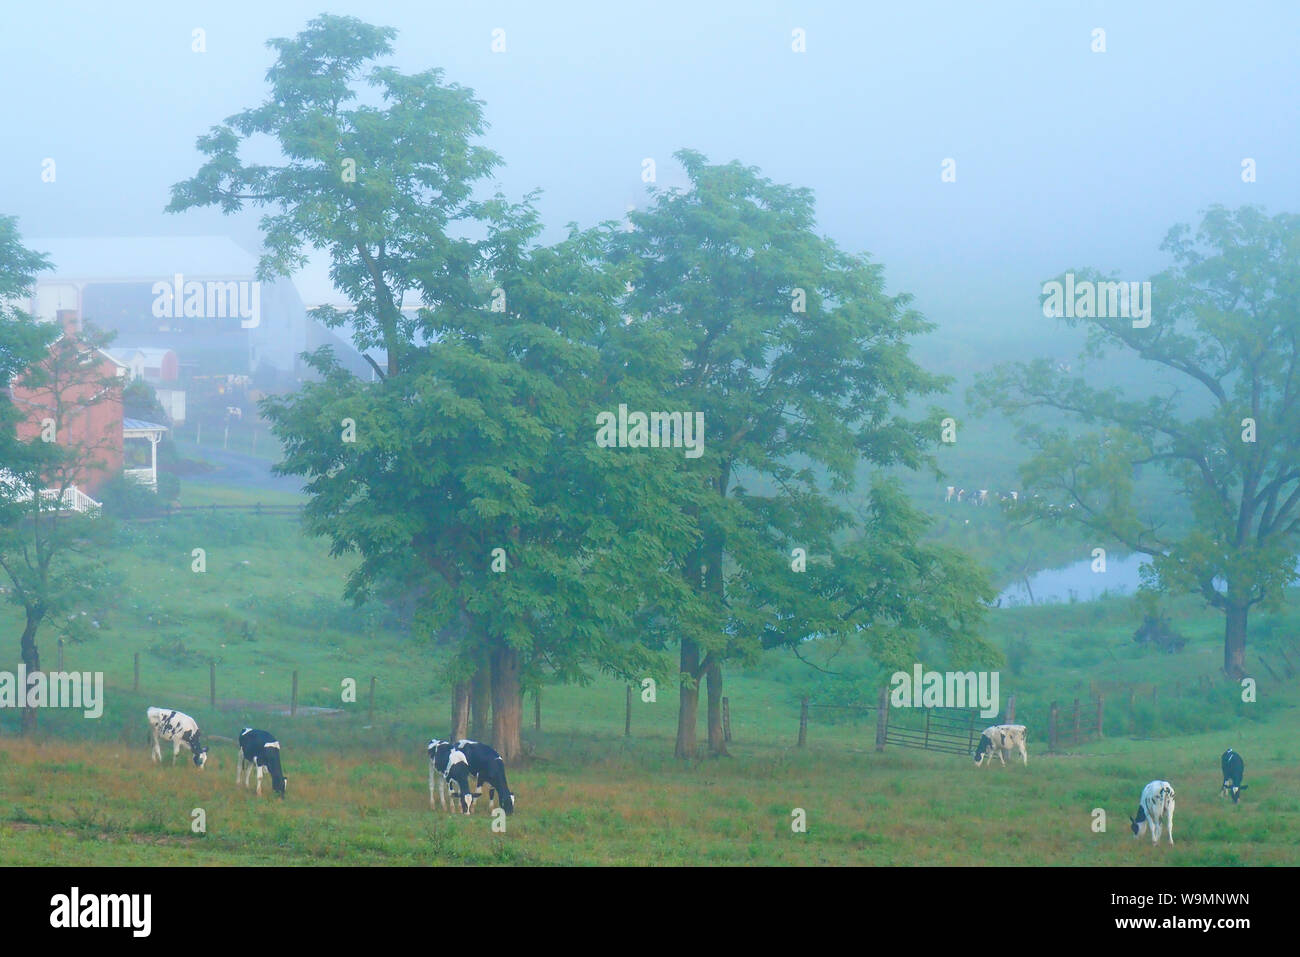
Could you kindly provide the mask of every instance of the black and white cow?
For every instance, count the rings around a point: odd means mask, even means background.
[[[1135,838],[1140,838],[1144,829],[1150,826],[1153,844],[1158,843],[1162,828],[1162,821],[1166,824],[1170,844],[1174,844],[1172,823],[1175,806],[1175,792],[1169,782],[1161,780],[1153,780],[1146,785],[1142,792],[1136,818],[1130,816],[1131,830]]]
[[[148,707],[147,714],[151,731],[152,743],[151,754],[153,762],[160,762],[162,758],[161,749],[161,742],[165,740],[173,743],[173,765],[183,743],[191,748],[194,763],[199,769],[203,768],[207,758],[208,748],[201,743],[200,732],[197,722],[190,716],[175,710],[153,707]]]
[[[987,728],[983,731],[974,756],[975,765],[991,766],[992,757],[997,756],[1005,768],[1005,756],[1017,750],[1022,755],[1023,762],[1027,767],[1027,728],[1023,725],[1004,724]]]
[[[257,773],[256,795],[260,796],[264,771],[270,773],[273,791],[282,799],[286,796],[287,777],[283,774],[280,755],[281,745],[268,731],[244,727],[239,734],[238,741],[236,784],[240,783],[241,773],[244,778],[244,787],[248,786],[254,767]]]
[[[1240,755],[1230,748],[1221,756],[1221,765],[1223,780],[1220,797],[1229,792],[1234,804],[1238,803],[1240,791],[1245,790],[1248,786],[1241,783],[1244,773],[1244,762]]]
[[[514,796],[508,786],[503,758],[496,751],[487,745],[466,739],[456,742],[456,748],[464,754],[467,760],[470,774],[476,777],[479,790],[486,782],[489,790],[489,801],[496,801],[505,811],[507,815],[512,814],[515,806]]]

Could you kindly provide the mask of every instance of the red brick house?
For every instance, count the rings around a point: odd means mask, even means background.
[[[97,349],[88,356],[88,362],[75,370],[64,368],[59,375],[64,381],[33,389],[25,388],[14,382],[8,388],[15,407],[25,416],[16,429],[18,439],[25,441],[37,438],[57,420],[56,409],[62,407],[62,422],[53,439],[65,447],[77,446],[84,450],[83,461],[69,478],[81,491],[94,495],[112,477],[122,473],[124,462],[123,406],[121,392],[127,373],[126,367],[103,351]],[[75,341],[80,327],[75,312],[64,310],[59,313],[65,332],[51,347],[51,357],[46,360],[46,369],[56,369],[54,351],[67,348],[69,340]]]

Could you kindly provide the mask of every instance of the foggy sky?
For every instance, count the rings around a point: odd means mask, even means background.
[[[947,327],[1042,321],[1038,284],[1069,266],[1093,266],[1137,280],[1165,264],[1157,245],[1174,222],[1193,222],[1210,203],[1263,205],[1270,212],[1300,212],[1296,149],[1300,142],[1300,3],[1264,3],[832,3],[721,2],[647,3],[254,2],[6,4],[0,38],[5,150],[0,151],[0,213],[17,215],[23,236],[225,234],[257,252],[257,213],[225,218],[214,210],[164,215],[170,187],[199,168],[195,137],[226,117],[264,100],[269,37],[293,36],[320,12],[343,13],[399,29],[392,63],[409,72],[436,66],[483,98],[491,127],[484,142],[505,158],[495,184],[513,198],[537,186],[551,239],[571,220],[583,226],[618,217],[642,196],[641,159],[655,158],[661,187],[684,181],[670,154],[685,146],[718,162],[739,159],[776,180],[814,189],[822,229],[844,247],[883,261],[891,291],[913,291],[918,308]],[[307,303],[330,298],[321,268],[297,279]],[[1244,157],[1258,162],[1258,183],[1241,182]],[[57,160],[57,183],[39,181],[46,156]],[[491,30],[506,30],[507,52],[490,52]],[[807,53],[791,52],[791,30],[806,30]],[[956,159],[957,182],[940,182],[940,163]],[[191,52],[191,31],[205,29],[207,53]],[[1090,51],[1094,27],[1105,29],[1107,53]]]

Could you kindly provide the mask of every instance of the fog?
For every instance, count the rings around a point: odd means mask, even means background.
[[[1300,205],[1295,166],[1300,8],[1285,2],[1251,4],[1247,12],[1214,4],[1030,3],[834,5],[814,13],[795,3],[659,3],[615,11],[606,3],[332,3],[326,9],[399,29],[393,63],[407,72],[435,67],[478,92],[491,125],[484,142],[505,158],[495,184],[512,197],[539,186],[550,238],[572,221],[584,226],[615,218],[643,198],[642,160],[655,159],[660,187],[684,180],[671,152],[690,146],[717,162],[739,159],[776,180],[814,189],[822,228],[844,248],[867,252],[885,265],[892,290],[914,292],[918,308],[950,331],[1042,328],[1038,284],[1070,266],[1088,265],[1140,279],[1163,265],[1158,245],[1171,224],[1194,221],[1207,205],[1256,203],[1273,213]],[[323,9],[320,0],[268,4],[237,1],[185,10],[170,4],[48,4],[13,6],[0,39],[7,148],[0,153],[0,206],[28,237],[227,235],[253,253],[260,247],[256,212],[226,218],[214,210],[165,215],[170,185],[193,174],[200,162],[193,140],[211,125],[264,99],[271,37],[291,37]],[[336,301],[322,260],[294,279],[305,303]],[[1240,163],[1256,160],[1257,182],[1243,183]],[[57,181],[41,182],[44,159],[57,160]],[[941,182],[941,162],[955,159],[956,182]],[[205,30],[206,53],[191,51],[194,29]],[[490,50],[495,28],[505,30],[506,52]],[[792,51],[793,30],[805,30],[806,53]],[[1105,30],[1105,53],[1093,52],[1095,27]]]

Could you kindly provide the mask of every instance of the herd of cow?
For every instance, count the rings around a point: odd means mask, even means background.
[[[508,786],[503,758],[491,747],[465,738],[454,742],[434,739],[428,743],[430,807],[434,807],[435,793],[445,810],[449,800],[465,814],[470,814],[473,802],[482,795],[482,789],[486,784],[490,808],[494,803],[510,815],[514,812],[515,798]],[[280,763],[280,743],[268,731],[244,727],[239,734],[235,782],[248,786],[254,769],[257,773],[257,792],[260,796],[263,773],[270,773],[273,792],[284,799],[288,782]],[[150,707],[147,711],[152,737],[152,759],[161,762],[161,742],[173,743],[173,764],[183,744],[190,747],[194,764],[202,770],[209,750],[202,742],[197,721],[179,711]],[[1139,838],[1149,825],[1154,844],[1165,830],[1172,846],[1175,791],[1168,781],[1153,780],[1142,791],[1136,816],[1129,816],[1132,833]],[[995,755],[1005,768],[1005,756],[1018,751],[1027,767],[1027,728],[1023,725],[1006,724],[987,727],[982,733],[974,755],[975,765],[989,767]],[[1230,794],[1235,804],[1247,786],[1243,784],[1244,762],[1240,755],[1230,748],[1220,757],[1223,782],[1220,795]]]
[[[483,785],[488,787],[489,807],[495,802],[507,814],[514,813],[515,799],[507,783],[504,761],[492,747],[467,739],[453,742],[434,739],[428,742],[430,806],[434,806],[435,790],[445,810],[449,796],[464,814],[470,814],[474,800],[481,796]],[[265,730],[244,727],[239,734],[236,767],[236,784],[249,785],[253,770],[257,773],[256,793],[260,796],[263,774],[270,773],[273,792],[284,799],[288,782],[281,765],[279,740]],[[177,710],[149,707],[147,713],[152,739],[151,757],[156,763],[162,760],[161,743],[167,741],[173,744],[173,765],[183,745],[190,747],[195,766],[202,769],[206,763],[209,748],[203,744],[200,729],[195,719]]]
[[[1146,785],[1141,793],[1136,816],[1129,816],[1132,834],[1139,838],[1149,826],[1153,844],[1158,842],[1162,831],[1167,831],[1169,843],[1173,844],[1173,817],[1175,806],[1175,792],[1169,781],[1153,780]],[[994,725],[983,731],[974,756],[975,765],[989,767],[995,755],[1006,766],[1005,755],[1018,751],[1027,766],[1026,725]],[[1244,775],[1244,760],[1230,747],[1221,757],[1222,785],[1219,797],[1230,794],[1234,804],[1239,802],[1240,792],[1249,787],[1241,782]]]

